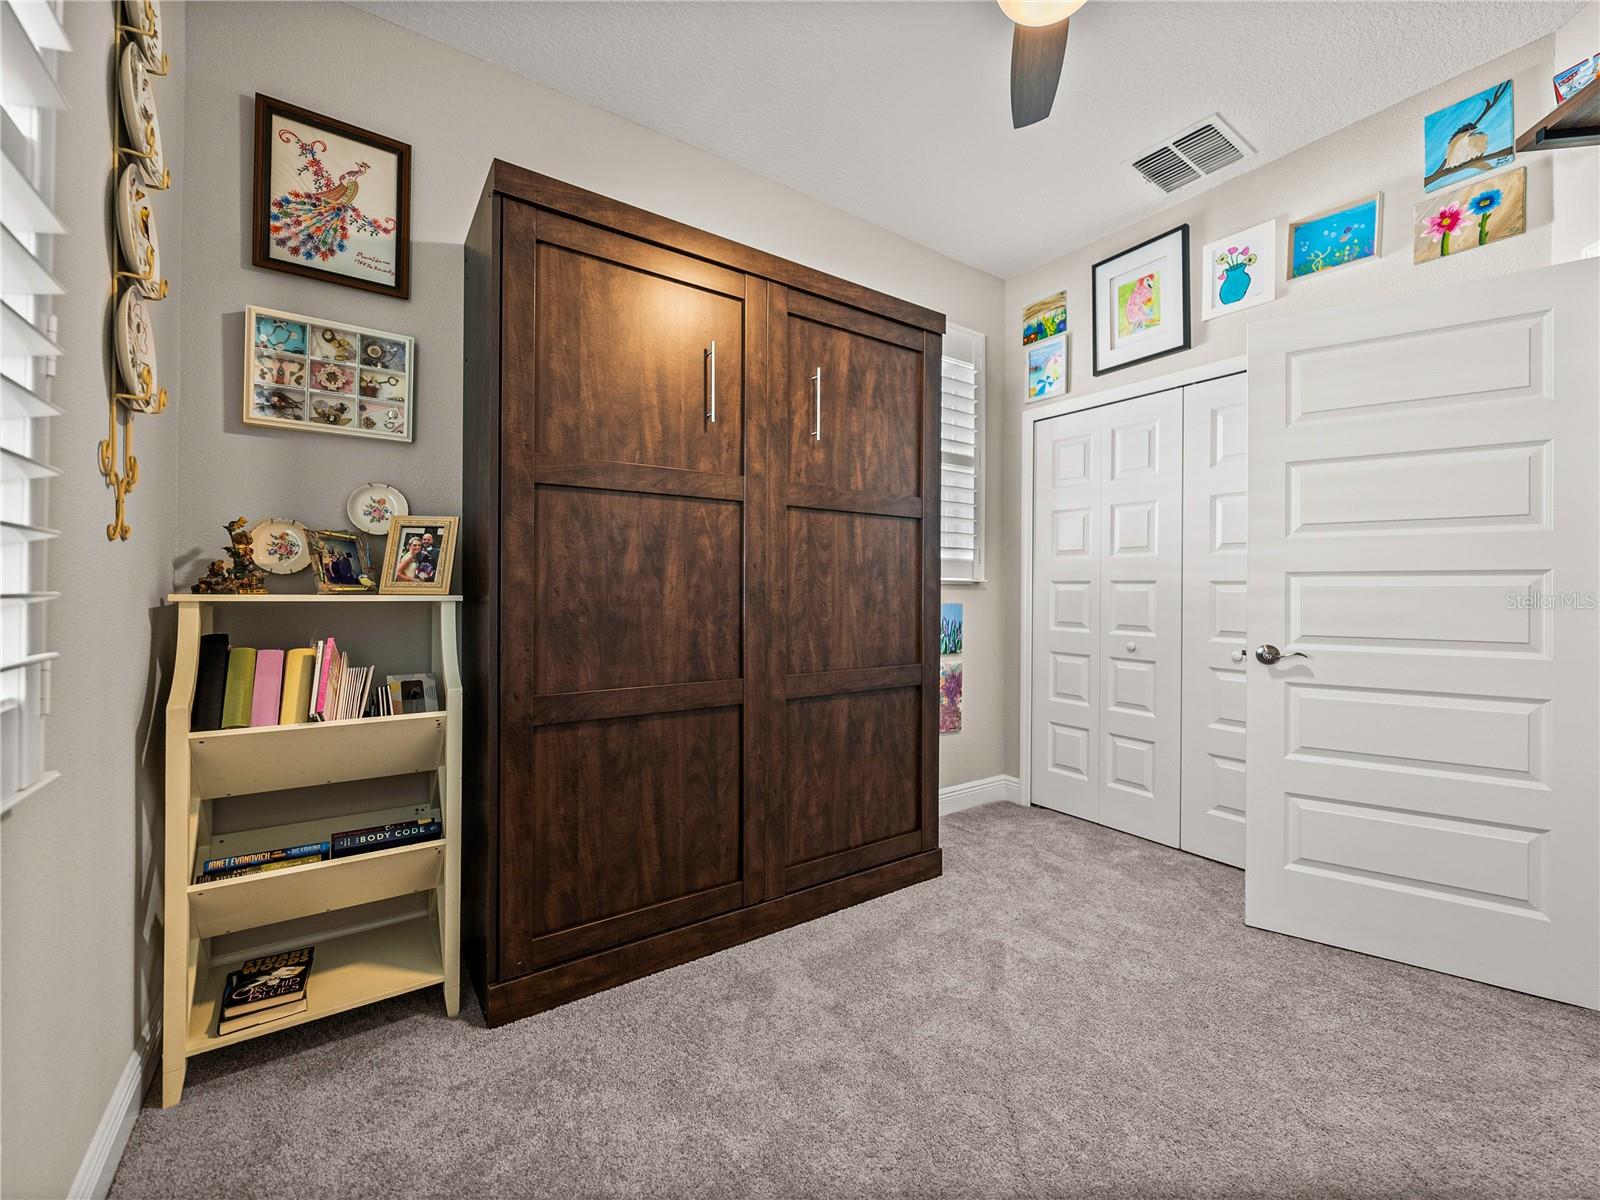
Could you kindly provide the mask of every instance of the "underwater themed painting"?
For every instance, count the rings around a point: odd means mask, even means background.
[[[1349,265],[1380,254],[1381,208],[1382,194],[1338,206],[1290,224],[1288,242],[1288,278],[1294,279]]]

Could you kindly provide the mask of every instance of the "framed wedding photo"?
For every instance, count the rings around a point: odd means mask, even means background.
[[[1093,375],[1098,376],[1190,348],[1190,298],[1189,227],[1187,223],[1093,265]]]
[[[393,139],[270,97],[257,94],[251,236],[253,265],[405,299],[409,298],[411,146]]]
[[[394,518],[390,525],[384,563],[379,580],[379,592],[387,594],[449,594],[459,521],[457,517],[407,516]]]

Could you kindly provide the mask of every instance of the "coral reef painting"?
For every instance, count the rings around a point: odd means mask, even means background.
[[[1288,276],[1292,279],[1315,274],[1377,256],[1380,252],[1381,198],[1381,192],[1371,197],[1346,204],[1290,224],[1288,243]]]

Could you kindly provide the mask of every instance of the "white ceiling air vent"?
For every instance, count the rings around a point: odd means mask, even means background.
[[[1170,193],[1252,155],[1253,151],[1218,115],[1214,114],[1167,142],[1152,149],[1132,161],[1133,168],[1149,182]]]

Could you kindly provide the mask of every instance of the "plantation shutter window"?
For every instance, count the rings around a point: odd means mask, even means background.
[[[49,710],[49,670],[55,654],[47,644],[45,613],[53,596],[46,584],[47,553],[56,532],[48,527],[48,488],[59,471],[49,464],[49,426],[59,411],[49,396],[59,354],[53,307],[62,290],[52,275],[53,242],[66,231],[52,210],[55,113],[66,106],[57,81],[57,59],[68,48],[58,3],[41,0],[6,0],[0,7],[0,812],[55,778],[44,766],[44,718]]]
[[[978,582],[983,580],[983,523],[982,498],[984,423],[983,387],[985,348],[984,335],[952,324],[945,334],[941,396],[941,578],[947,582]]]

